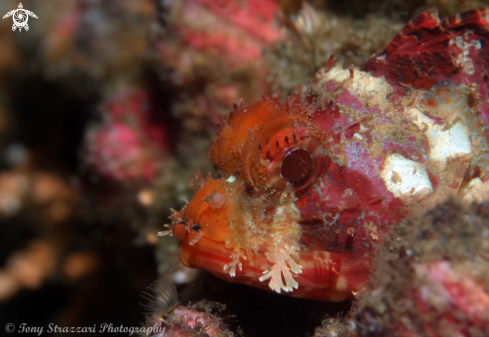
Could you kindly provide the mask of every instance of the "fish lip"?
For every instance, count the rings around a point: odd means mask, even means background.
[[[201,232],[193,229],[187,230],[187,224],[183,223],[178,223],[173,226],[172,231],[173,236],[181,240],[181,242],[189,246],[194,250],[209,254],[215,255],[222,259],[227,260],[227,264],[231,261],[231,257],[233,250],[225,247],[225,243],[213,240],[207,237],[203,236],[194,244],[190,246],[190,242]]]
[[[254,286],[264,289],[268,288],[267,284],[255,280],[262,275],[264,270],[267,270],[270,266],[264,257],[260,256],[249,256],[245,259],[241,259],[242,268],[236,268],[236,275],[231,277],[227,266],[232,262],[233,249],[225,247],[225,242],[215,241],[207,237],[203,236],[192,246],[188,243],[199,234],[196,230],[187,231],[186,223],[178,223],[173,226],[173,236],[181,240],[179,246],[179,258],[184,265],[190,268],[196,268],[205,270],[220,278],[233,282],[245,282],[249,284],[252,282]]]
[[[180,240],[178,253],[181,261],[186,267],[201,269],[212,274],[217,277],[230,282],[249,285],[263,290],[270,291],[269,283],[259,281],[259,277],[263,275],[264,271],[268,271],[271,267],[270,263],[263,254],[255,255],[247,255],[245,260],[241,258],[242,268],[236,268],[235,275],[231,276],[228,269],[223,269],[232,262],[232,255],[234,250],[225,247],[225,242],[215,241],[207,237],[203,236],[192,246],[188,243],[199,234],[196,230],[187,231],[187,224],[183,223],[178,223],[173,226],[173,235]],[[336,296],[332,296],[330,286],[324,287],[310,279],[302,273],[297,275],[295,278],[302,288],[286,294],[291,296],[318,299],[340,301],[351,298],[351,293],[349,289]],[[302,290],[310,288],[305,294]],[[312,274],[313,277],[318,275]]]

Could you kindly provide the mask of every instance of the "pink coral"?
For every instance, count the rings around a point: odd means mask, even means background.
[[[482,283],[474,278],[470,271],[478,269],[468,262],[456,263],[444,261],[440,261],[430,264],[420,264],[415,266],[416,273],[423,284],[413,293],[420,316],[434,317],[445,322],[444,327],[447,335],[456,331],[457,336],[471,336],[468,327],[481,329],[483,331],[489,331],[489,294]],[[429,324],[425,324],[425,329],[428,336],[437,336],[440,331],[435,329]]]
[[[161,280],[148,287],[149,292],[143,292],[142,296],[150,302],[142,305],[147,309],[146,326],[150,331],[163,331],[163,334],[146,334],[154,337],[158,336],[185,337],[201,336],[214,337],[230,337],[234,335],[219,316],[219,312],[225,310],[225,306],[218,303],[203,300],[194,304],[182,305],[178,302],[178,294],[174,283]]]
[[[230,0],[219,1],[198,0],[194,1],[185,1],[176,24],[177,32],[189,46],[199,51],[203,51],[211,55],[223,57],[230,66],[241,66],[245,63],[260,60],[263,46],[279,39],[280,34],[273,15],[278,8],[278,4],[273,1],[250,1],[245,4]],[[209,24],[212,23],[212,30]]]
[[[391,240],[381,250],[375,262],[376,270],[365,290],[359,293],[354,312],[354,324],[359,336],[424,336],[428,337],[447,336],[467,337],[472,336],[487,336],[489,332],[489,251],[488,230],[489,204],[469,204],[449,199],[428,212],[419,219],[411,218],[405,223],[400,224]]]
[[[207,130],[212,131],[214,126],[229,109],[232,104],[240,100],[256,100],[269,91],[267,79],[268,72],[263,58],[264,50],[283,36],[275,15],[279,8],[277,1],[266,0],[262,1],[255,0],[249,1],[227,0],[214,1],[206,0],[167,1],[166,25],[161,27],[161,34],[156,41],[155,46],[157,57],[162,69],[169,72],[169,76],[172,82],[179,87],[173,114],[186,119],[186,128],[195,131]]]
[[[101,174],[120,181],[131,180],[140,177],[148,180],[152,179],[155,173],[155,168],[144,148],[143,142],[135,131],[127,125],[120,122],[98,128],[93,136],[93,146],[91,149],[91,154],[89,161],[93,163]]]
[[[157,124],[153,123],[152,116],[156,113],[147,94],[143,91],[134,90],[116,95],[103,105],[102,112],[107,121],[102,125],[92,128],[88,135],[88,162],[102,175],[118,181],[152,180],[155,176],[163,158],[163,154],[169,150],[170,146],[169,139],[165,125],[161,123]]]

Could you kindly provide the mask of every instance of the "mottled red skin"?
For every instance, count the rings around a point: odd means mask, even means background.
[[[445,82],[450,82],[456,84],[477,84],[480,88],[479,92],[480,96],[484,121],[489,124],[489,104],[487,100],[489,92],[486,88],[489,80],[489,50],[486,46],[489,42],[489,8],[480,8],[471,10],[440,20],[435,9],[430,9],[420,14],[408,23],[383,52],[377,54],[362,65],[361,70],[370,72],[375,76],[385,76],[386,80],[396,89],[396,94],[391,98],[395,100],[400,99],[410,91],[409,85],[416,89],[429,89],[438,84]],[[475,71],[473,75],[468,75],[459,69],[454,61],[460,53],[456,48],[454,44],[450,45],[450,40],[458,36],[462,36],[469,30],[474,31],[465,42],[469,43],[475,40],[481,40],[482,49],[469,48],[469,56],[473,59]],[[378,56],[385,56],[385,60],[380,60]]]
[[[362,133],[362,142],[349,141],[359,132],[361,122],[375,117],[378,125],[391,125],[402,119],[391,111],[405,111],[404,98],[418,92],[419,107],[438,106],[450,101],[461,85],[473,86],[475,100],[487,124],[488,108],[485,99],[488,95],[487,85],[488,52],[487,9],[466,12],[439,22],[435,9],[425,11],[410,22],[383,52],[368,60],[360,69],[376,77],[384,77],[394,90],[387,96],[378,98],[385,101],[390,114],[383,114],[378,106],[370,106],[342,87],[347,81],[340,83],[333,80],[313,81],[314,86],[321,82],[323,97],[316,93],[310,93],[301,98],[293,96],[283,105],[276,98],[249,105],[234,112],[225,120],[212,149],[212,158],[215,168],[226,178],[206,182],[189,205],[173,217],[173,234],[182,240],[179,255],[186,266],[205,269],[224,279],[266,289],[266,284],[258,280],[263,271],[267,272],[275,265],[267,255],[274,243],[274,235],[262,234],[274,226],[274,213],[284,205],[281,197],[287,193],[276,188],[283,183],[272,168],[287,148],[294,149],[290,142],[293,133],[298,142],[320,142],[327,152],[313,156],[315,167],[310,175],[311,183],[298,186],[289,183],[288,188],[294,190],[294,208],[300,213],[300,252],[293,257],[302,265],[302,272],[293,276],[300,286],[290,296],[336,301],[351,298],[368,278],[373,254],[378,236],[407,216],[411,210],[410,205],[393,194],[379,174],[383,169],[388,155],[394,152],[406,158],[417,158],[417,163],[424,163],[430,148],[427,139],[408,134],[401,144],[386,138],[376,156],[372,156],[370,146],[379,135],[373,126]],[[250,249],[234,243],[247,234],[238,231],[259,220],[263,226],[255,236],[268,238],[242,260],[243,267],[234,277],[222,270],[232,259],[233,249]],[[468,47],[472,69],[456,63],[461,51],[455,47],[457,37],[467,44],[481,45],[478,53]],[[223,206],[214,207],[206,201],[206,196],[218,192],[227,198]],[[428,168],[426,173],[435,192],[441,182]],[[461,179],[459,171],[455,172],[453,189],[457,189]],[[240,184],[226,185],[228,177],[234,177]],[[440,125],[441,120],[428,112],[426,116]],[[244,212],[247,217],[232,218]],[[472,109],[469,97],[469,105],[461,108]],[[355,114],[344,113],[350,110]]]

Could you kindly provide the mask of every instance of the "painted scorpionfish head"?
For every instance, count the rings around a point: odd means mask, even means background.
[[[173,211],[170,233],[181,240],[178,256],[186,266],[204,269],[223,279],[300,297],[339,302],[352,297],[368,277],[373,253],[380,236],[409,215],[455,194],[471,199],[487,196],[488,149],[487,144],[487,90],[489,54],[488,11],[480,8],[440,21],[435,10],[426,11],[411,21],[383,52],[376,55],[359,68],[342,69],[329,64],[316,75],[307,94],[294,95],[282,103],[275,97],[235,109],[225,119],[211,150],[212,161],[220,179],[204,179],[192,201],[179,212]]]

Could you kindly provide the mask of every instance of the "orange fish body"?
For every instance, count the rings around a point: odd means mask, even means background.
[[[487,79],[489,56],[488,10],[471,10],[440,22],[434,10],[424,12],[410,22],[389,46],[358,69],[326,68],[318,72],[308,93],[302,96],[294,95],[281,104],[275,97],[234,110],[225,120],[212,147],[211,158],[220,179],[207,179],[188,206],[172,215],[172,234],[181,240],[179,254],[185,266],[204,269],[223,279],[300,297],[339,302],[351,298],[367,279],[371,269],[371,261],[380,235],[406,217],[451,195],[459,194],[470,200],[489,197],[489,189],[485,183],[489,173]]]

